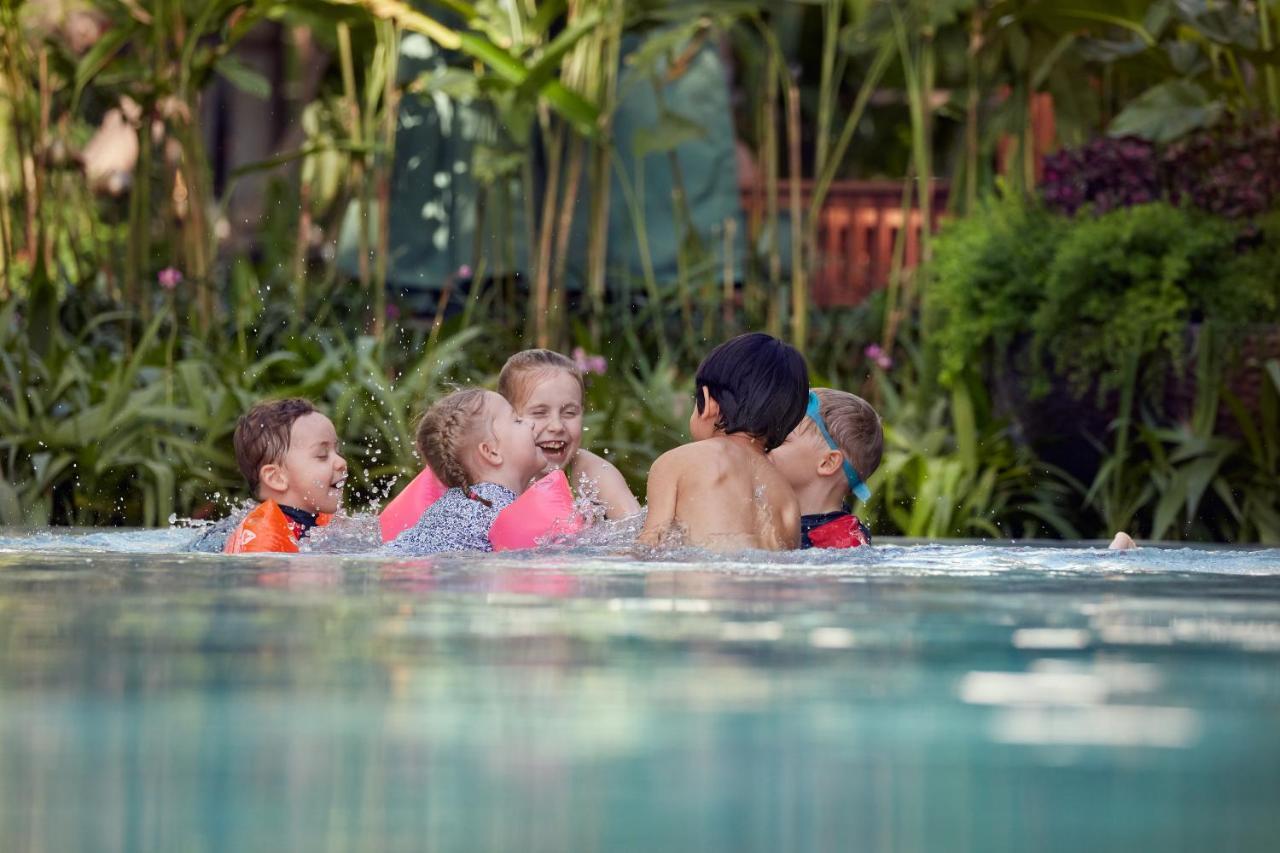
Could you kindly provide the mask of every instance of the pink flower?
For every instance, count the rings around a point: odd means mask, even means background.
[[[607,359],[602,355],[588,355],[582,347],[577,347],[572,351],[573,358],[577,366],[583,373],[605,375],[607,368]]]
[[[469,280],[472,276],[472,270],[469,265],[463,264],[456,270],[456,278],[460,280]]]
[[[877,344],[874,343],[867,346],[864,350],[864,355],[883,370],[889,370],[893,365],[893,361],[890,355],[886,352]]]
[[[174,267],[167,267],[158,273],[157,278],[159,285],[166,290],[173,291],[183,280],[183,275],[181,271]]]

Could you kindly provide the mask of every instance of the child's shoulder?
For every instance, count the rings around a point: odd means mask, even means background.
[[[655,461],[655,465],[662,463],[674,465],[682,465],[695,463],[704,465],[711,461],[732,458],[736,449],[732,443],[727,441],[720,437],[714,437],[678,446],[664,453]]]
[[[681,445],[671,449],[659,455],[655,461],[655,465],[662,463],[669,464],[692,458],[698,455],[697,449],[702,442],[693,442],[693,443]]]
[[[605,472],[617,469],[612,463],[600,456],[584,448],[580,448],[573,461],[575,474],[585,474],[589,477],[595,479]]]

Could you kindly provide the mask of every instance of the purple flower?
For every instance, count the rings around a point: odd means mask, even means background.
[[[573,358],[579,370],[587,374],[605,375],[607,368],[607,361],[603,355],[588,355],[582,347],[575,347],[572,353]]]
[[[893,365],[893,361],[890,355],[881,348],[878,344],[873,343],[864,348],[864,355],[883,370],[889,370]]]
[[[173,291],[183,280],[183,275],[181,271],[174,267],[166,267],[159,272],[157,276],[157,280],[160,286],[166,290]]]

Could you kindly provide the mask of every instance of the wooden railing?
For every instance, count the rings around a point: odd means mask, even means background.
[[[913,269],[919,262],[922,214],[917,205],[904,213],[902,206],[903,184],[893,181],[841,181],[831,185],[821,208],[817,231],[817,257],[809,270],[811,295],[819,307],[854,306],[888,283],[898,233],[906,224],[903,269]],[[766,206],[764,188],[756,183],[741,187],[743,205],[753,232],[758,234],[765,217]],[[946,204],[948,188],[944,181],[934,185],[931,203],[931,229],[936,230]],[[800,183],[801,208],[806,215],[812,202],[813,182],[805,180]],[[779,181],[779,209],[785,214],[790,208],[790,188],[787,181]]]

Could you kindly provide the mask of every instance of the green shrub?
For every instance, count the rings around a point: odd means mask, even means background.
[[[1159,395],[1171,374],[1181,374],[1187,362],[1187,330],[1192,320],[1235,326],[1266,312],[1271,299],[1256,277],[1245,276],[1235,260],[1240,227],[1221,218],[1162,202],[1118,209],[1098,218],[1081,217],[1063,229],[1044,281],[1043,297],[1029,321],[1037,352],[1049,355],[1051,368],[1067,377],[1079,395],[1096,383],[1100,393],[1120,389],[1128,360],[1136,358],[1142,385]]]
[[[927,301],[938,322],[929,335],[941,358],[941,376],[945,384],[953,385],[977,366],[1010,349],[1016,339],[1028,331],[1028,320],[1044,297],[1045,279],[1057,244],[1068,223],[1036,206],[1015,198],[986,200],[973,215],[950,222],[936,239]]]
[[[1280,218],[1268,220],[1250,236],[1237,223],[1162,202],[1118,209],[1101,216],[1069,219],[1046,211],[1033,203],[1013,199],[987,202],[976,214],[952,224],[937,238],[929,299],[937,322],[929,335],[939,354],[943,382],[953,385],[970,370],[984,374],[983,365],[1008,365],[1013,358],[1031,356],[1019,366],[1029,374],[1033,391],[1045,392],[1055,376],[1065,377],[1079,396],[1095,385],[1101,393],[1119,389],[1130,361],[1135,359],[1141,386],[1161,390],[1172,372],[1181,372],[1187,358],[1186,337],[1189,324],[1200,321],[1228,328],[1277,318],[1277,271],[1280,267]]]

